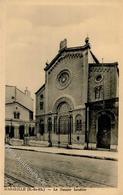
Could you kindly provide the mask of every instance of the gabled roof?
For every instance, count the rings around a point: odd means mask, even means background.
[[[17,104],[27,110],[33,112],[33,110],[32,110],[27,107],[16,101],[12,101],[14,102],[9,102],[4,104],[7,105]]]
[[[87,43],[83,46],[72,47],[68,48],[66,47],[58,51],[60,52],[54,57],[56,58],[52,58],[54,59],[48,64],[47,65],[44,69],[46,71],[50,68],[61,55],[64,51],[65,52],[68,53],[66,52],[77,51],[83,51],[89,48],[90,48],[90,44],[88,43]]]
[[[34,93],[36,94],[41,90],[44,88],[45,88],[45,84],[44,84]]]

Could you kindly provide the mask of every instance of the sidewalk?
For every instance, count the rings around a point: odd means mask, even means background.
[[[117,161],[118,159],[118,152],[106,151],[90,150],[81,150],[73,149],[69,149],[54,147],[41,147],[25,146],[14,146],[6,145],[6,148],[15,149],[31,151],[47,153],[49,153],[63,155],[83,157],[98,159],[107,160],[112,160]]]

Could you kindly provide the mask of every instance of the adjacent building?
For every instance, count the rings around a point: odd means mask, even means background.
[[[31,97],[30,93],[27,88],[24,92],[20,90],[15,86],[12,86],[6,85],[5,92],[5,134],[7,138],[25,139],[24,138],[24,136],[34,136],[35,134],[35,124],[33,118],[33,100]]]
[[[71,47],[67,47],[67,40],[65,39],[62,41],[60,43],[58,54],[54,57],[50,63],[46,63],[45,69],[45,81],[44,85],[40,87],[36,93],[36,130],[39,137],[43,140],[47,140],[50,145],[57,145],[59,146],[64,145],[68,146],[74,144],[80,145],[83,148],[89,148],[91,149],[96,148],[113,149],[117,149],[118,141],[118,62],[108,63],[100,62],[93,53],[91,49],[88,36],[83,46]]]

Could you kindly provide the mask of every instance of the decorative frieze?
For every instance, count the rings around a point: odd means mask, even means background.
[[[71,52],[67,53],[63,53],[55,62],[49,70],[48,73],[49,75],[55,67],[62,61],[68,58],[68,59],[72,58],[70,59],[79,58],[83,58],[83,55],[81,51],[81,53],[75,52]]]
[[[91,67],[89,70],[90,74],[94,72],[107,72],[111,71],[110,67],[105,67],[99,66],[101,67],[98,67],[94,68],[96,67]]]

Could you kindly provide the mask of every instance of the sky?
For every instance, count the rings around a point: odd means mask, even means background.
[[[91,48],[92,51],[101,62],[102,57],[104,62],[113,62],[118,61],[119,65],[119,69],[123,61],[122,56],[121,50],[123,39],[123,32],[121,22],[121,18],[123,18],[122,7],[122,1],[118,0],[106,1],[97,0],[89,1],[74,1],[67,3],[64,2],[64,0],[60,2],[54,3],[50,1],[30,0],[23,1],[11,0],[6,5],[6,20],[5,24],[6,30],[5,55],[5,83],[9,85],[14,85],[23,91],[27,86],[31,93],[33,98],[35,97],[34,93],[44,84],[45,76],[44,68],[47,61],[50,62],[55,56],[58,53],[60,41],[66,38],[68,43],[68,47],[84,45],[86,36],[88,35],[90,40]]]

